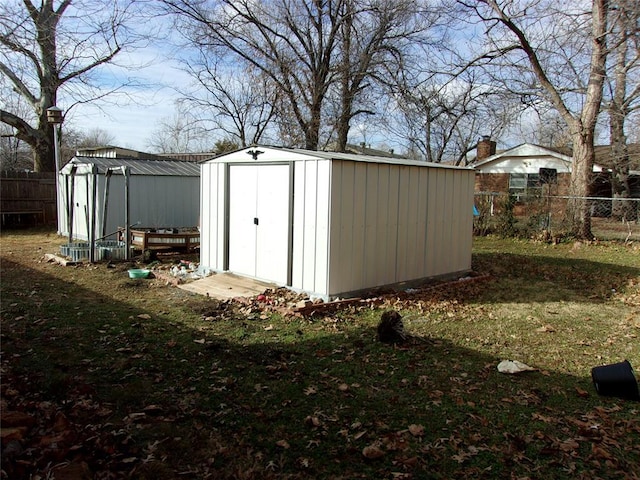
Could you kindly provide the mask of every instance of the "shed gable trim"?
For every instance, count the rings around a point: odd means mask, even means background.
[[[303,160],[312,161],[317,160],[334,161],[332,160],[398,165],[425,167],[458,170],[472,170],[472,168],[434,163],[405,159],[347,153],[332,152],[265,146],[253,146],[241,150],[221,155],[212,159],[203,162],[204,164],[213,163],[242,163],[251,162],[251,158],[255,156],[254,163],[266,163],[274,161],[290,161]],[[260,153],[255,155],[256,150]]]

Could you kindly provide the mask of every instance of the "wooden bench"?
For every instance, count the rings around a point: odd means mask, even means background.
[[[41,209],[39,210],[10,211],[7,212],[3,211],[0,214],[2,217],[2,224],[4,225],[9,223],[7,218],[17,217],[16,221],[11,223],[23,224],[21,217],[26,215],[33,217],[34,222],[27,222],[25,223],[38,225],[45,223],[45,211]]]

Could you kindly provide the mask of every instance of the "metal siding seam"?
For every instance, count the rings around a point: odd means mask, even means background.
[[[216,251],[215,249],[216,267],[219,270],[224,270],[224,248],[225,226],[225,205],[224,201],[225,181],[225,172],[226,164],[214,164],[215,172],[216,188],[214,204],[216,209],[216,220],[215,224],[216,232]]]
[[[222,252],[223,258],[222,268],[225,272],[229,270],[229,239],[230,217],[230,206],[229,202],[230,198],[230,163],[224,163],[224,176],[223,183],[224,181],[223,200],[224,216],[223,223],[224,221],[223,238],[223,250]]]
[[[367,253],[365,256],[365,263],[368,274],[364,276],[369,285],[374,285],[378,276],[378,267],[376,259],[379,258],[377,254],[378,244],[378,236],[376,230],[376,222],[378,218],[378,200],[375,194],[378,190],[378,180],[380,177],[379,164],[371,164],[367,172],[366,204],[367,208],[365,216],[365,235],[367,239]]]
[[[361,280],[361,269],[359,264],[361,249],[356,249],[356,243],[359,239],[359,223],[358,214],[361,206],[359,202],[360,201],[359,180],[358,178],[360,173],[359,164],[353,162],[349,164],[353,167],[353,185],[351,191],[352,214],[350,223],[351,227],[351,233],[350,246],[352,267],[351,270],[351,282],[349,289],[354,290],[360,288]]]
[[[429,267],[429,276],[435,275],[436,267],[435,262],[437,250],[437,198],[439,170],[431,169],[429,177],[429,202],[428,225],[428,231],[429,257],[428,261]]]
[[[448,177],[446,196],[450,205],[449,209],[450,215],[449,221],[447,227],[447,238],[445,243],[448,247],[447,256],[450,260],[445,266],[445,274],[451,272],[451,260],[455,263],[455,258],[452,258],[455,251],[454,236],[453,234],[455,225],[457,208],[456,209],[455,192],[455,175],[451,172],[447,172],[449,179]]]
[[[215,164],[210,163],[207,168],[209,172],[207,203],[209,211],[207,217],[207,235],[209,240],[207,244],[209,251],[209,262],[215,264],[210,266],[214,266],[216,270],[221,270],[223,263],[223,258],[221,254],[220,241],[221,241],[220,228],[224,215],[220,215],[220,198],[221,192],[224,192],[224,185],[220,189],[220,166]],[[224,239],[224,228],[221,235]],[[215,239],[214,243],[211,239]]]
[[[203,266],[210,266],[211,263],[209,253],[208,255],[209,249],[207,245],[210,241],[209,236],[206,232],[208,224],[206,220],[206,206],[209,202],[204,200],[206,199],[210,193],[211,189],[206,189],[204,186],[211,183],[205,181],[207,169],[206,170],[204,165],[201,165],[200,170],[199,188],[200,202],[200,206],[198,227],[200,228],[200,261]]]
[[[423,223],[422,232],[417,227],[416,231],[417,239],[420,239],[421,256],[420,269],[420,276],[427,277],[427,269],[426,265],[427,259],[427,235],[428,213],[428,181],[430,169],[425,167],[425,168],[420,169],[420,181],[418,186],[419,192],[419,199],[421,207],[421,213],[422,213],[420,221],[422,225]]]
[[[452,228],[451,233],[452,239],[451,243],[454,247],[455,257],[455,271],[460,271],[460,244],[461,240],[460,235],[461,212],[462,204],[459,194],[460,190],[460,176],[457,172],[453,172],[452,198],[452,202],[454,206],[454,217],[452,223]]]
[[[366,260],[365,257],[367,237],[366,236],[366,193],[368,168],[370,168],[370,164],[366,163],[356,164],[360,166],[360,172],[356,177],[356,186],[358,186],[357,196],[359,201],[358,214],[359,214],[358,223],[358,233],[359,235],[358,244],[354,246],[354,251],[359,253],[358,254],[361,264],[359,267],[358,280],[358,288],[365,288],[369,286],[366,284],[365,269]]]
[[[447,207],[445,195],[446,193],[447,173],[444,169],[441,173],[441,179],[438,183],[438,192],[437,196],[439,208],[438,209],[438,221],[439,225],[437,239],[438,237],[437,245],[438,243],[437,250],[438,252],[436,274],[441,275],[444,269],[444,262],[446,253],[445,246],[446,245],[445,238],[445,229],[447,221]]]
[[[210,202],[211,208],[215,208],[215,223],[209,228],[215,228],[215,251],[210,254],[215,256],[216,271],[224,270],[224,237],[225,233],[224,212],[224,188],[225,177],[224,173],[225,169],[225,164],[212,164],[212,171],[215,172],[215,191]]]
[[[421,271],[423,276],[428,276],[428,270],[427,266],[428,256],[428,239],[427,234],[429,213],[428,204],[428,193],[429,195],[428,187],[430,171],[429,167],[422,170],[426,179],[423,179],[421,183],[422,187],[421,192],[424,191],[423,200],[424,198],[423,211],[423,218],[424,224],[422,234],[423,234],[422,243],[422,251],[423,249]]]
[[[314,228],[313,248],[312,277],[312,287],[313,291],[316,291],[317,282],[318,260],[318,232],[319,200],[319,160],[312,160],[311,162],[315,172],[314,176],[315,180],[314,191],[313,189],[315,207],[314,210],[313,222]]]
[[[363,255],[363,279],[366,284],[371,284],[371,276],[367,267],[371,264],[368,260],[372,248],[375,252],[375,235],[370,235],[368,230],[369,216],[371,211],[369,199],[369,190],[371,182],[372,170],[376,167],[372,164],[367,165],[364,190],[364,232]]]
[[[404,280],[406,261],[405,235],[403,235],[403,229],[406,228],[406,200],[404,192],[406,192],[406,188],[404,188],[405,174],[402,167],[397,167],[398,175],[398,198],[396,234],[396,246],[395,250],[396,254],[396,273],[394,281],[398,282]]]
[[[296,244],[292,245],[292,253],[293,255],[291,268],[292,272],[292,284],[298,284],[293,286],[302,289],[306,289],[304,273],[306,267],[304,259],[307,239],[305,230],[306,228],[306,206],[307,184],[306,178],[307,172],[307,162],[302,161],[302,166],[296,169],[292,183],[297,184],[302,177],[302,186],[298,185],[294,188],[293,206],[294,210],[294,215],[292,221],[292,227],[294,230],[294,241],[297,240]],[[296,214],[302,217],[296,223]],[[296,236],[295,226],[298,230],[298,236]]]
[[[326,193],[325,191],[326,203],[322,206],[325,210],[326,220],[323,246],[324,262],[322,265],[324,278],[324,284],[323,289],[320,293],[326,296],[328,296],[330,292],[330,272],[331,238],[331,230],[332,214],[331,210],[332,206],[331,202],[332,188],[332,162],[329,160],[323,160],[322,165],[326,165],[325,167],[327,171],[325,172],[327,184],[326,185]],[[320,170],[320,160],[317,161],[318,173]],[[320,196],[320,190],[318,188],[315,195]],[[316,231],[316,250],[317,248],[318,235]],[[316,289],[317,287],[317,280],[316,282]]]
[[[327,248],[327,262],[326,295],[330,295],[333,288],[333,280],[334,270],[333,266],[334,262],[333,257],[336,249],[335,242],[334,224],[335,220],[335,215],[334,211],[335,207],[335,187],[336,189],[334,174],[335,167],[334,160],[329,160],[329,182],[328,209]]]
[[[348,287],[345,290],[344,281],[341,287],[341,291],[351,290],[354,283],[353,266],[354,218],[355,204],[354,206],[355,196],[354,192],[355,188],[355,167],[353,163],[342,161],[341,164],[343,180],[348,168],[351,175],[349,186],[343,181],[343,185],[341,199],[341,225],[347,224],[349,228],[343,228],[345,235],[341,235],[341,259],[340,263],[341,267],[342,278],[347,278],[347,283]],[[349,208],[348,213],[345,207],[345,199],[349,197]],[[349,265],[348,271],[345,273],[345,266]],[[349,217],[345,219],[347,212]]]
[[[419,247],[418,229],[420,224],[420,205],[419,201],[420,197],[420,191],[419,187],[420,183],[420,177],[421,169],[419,168],[411,167],[412,173],[410,177],[410,208],[412,215],[411,232],[410,230],[411,236],[408,236],[408,242],[411,246],[411,250],[410,261],[407,262],[411,270],[410,277],[414,279],[419,277],[420,271],[416,264]]]
[[[395,221],[394,225],[395,233],[392,237],[394,242],[393,255],[394,253],[394,274],[392,282],[396,282],[399,281],[399,272],[398,268],[399,258],[399,248],[400,242],[399,233],[401,216],[400,218],[401,198],[401,174],[398,166],[394,166],[395,168],[396,187],[395,198],[396,205],[395,206]]]
[[[385,166],[386,185],[384,191],[388,194],[385,204],[386,222],[384,231],[380,232],[384,237],[385,240],[381,254],[383,269],[381,283],[390,283],[389,279],[392,260],[389,257],[391,248],[390,233],[389,231],[391,227],[391,207],[390,202],[391,178],[390,165]]]
[[[351,265],[348,269],[349,277],[348,290],[353,290],[355,285],[355,280],[354,263],[355,257],[354,253],[355,231],[356,196],[356,188],[357,184],[356,179],[356,168],[355,163],[350,162],[348,164],[344,162],[343,169],[347,164],[352,175],[351,182],[350,191],[344,194],[348,193],[350,210],[349,208],[349,224],[347,244],[349,253],[347,260],[342,265]]]
[[[293,226],[294,204],[294,192],[295,170],[295,162],[291,161],[289,164],[289,198],[288,205],[288,234],[287,263],[288,261],[287,270],[287,285],[292,286],[293,266]]]

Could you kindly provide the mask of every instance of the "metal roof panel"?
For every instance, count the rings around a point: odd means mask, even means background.
[[[67,165],[66,171],[70,164],[96,165],[100,174],[104,173],[108,169],[116,169],[119,167],[129,167],[131,175],[164,176],[185,176],[200,177],[200,165],[192,162],[168,160],[146,160],[131,158],[111,158],[93,157],[75,156]],[[120,172],[114,171],[115,175]]]

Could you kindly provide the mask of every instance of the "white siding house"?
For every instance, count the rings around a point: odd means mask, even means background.
[[[471,268],[472,226],[474,170],[389,158],[258,146],[223,155],[201,164],[201,267],[206,271],[228,271],[272,282],[327,299],[389,285],[393,285],[437,277],[448,277],[468,272]]]
[[[129,224],[137,224],[143,227],[194,227],[198,225],[200,191],[200,166],[193,163],[168,160],[150,160],[127,158],[109,158],[82,156],[76,156],[60,170],[58,193],[61,207],[58,213],[58,232],[68,237],[71,227],[73,239],[88,240],[115,233],[119,227],[125,227],[125,217],[126,205],[124,167],[129,175]]]
[[[538,174],[540,168],[544,168],[555,169],[559,174],[571,172],[572,160],[571,156],[564,154],[552,149],[528,143],[525,143],[512,148],[492,155],[477,162],[473,167],[478,171],[484,173],[513,173]]]
[[[528,143],[525,143],[480,159],[471,166],[477,171],[476,184],[476,192],[507,192],[517,195],[521,194],[526,195],[539,193],[541,182],[541,173],[551,172],[553,188],[550,192],[555,195],[568,195],[572,165],[572,157],[553,149]],[[596,163],[593,167],[593,173],[601,173],[605,169]]]

